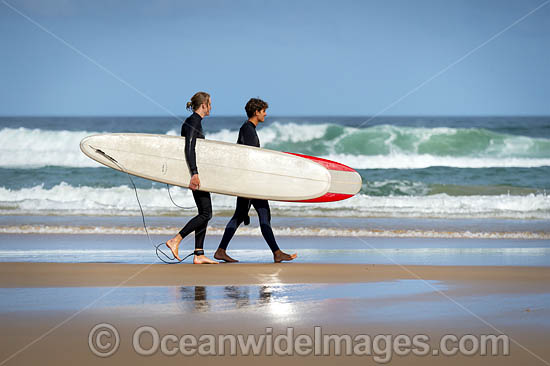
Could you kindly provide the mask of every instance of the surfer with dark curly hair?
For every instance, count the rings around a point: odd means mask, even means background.
[[[211,108],[211,99],[209,94],[205,92],[197,92],[187,104],[187,109],[194,113],[186,119],[181,128],[181,136],[185,137],[185,155],[191,176],[189,187],[193,192],[193,196],[198,209],[198,215],[191,219],[180,231],[176,236],[166,242],[167,247],[171,250],[175,258],[181,261],[178,253],[178,249],[182,239],[192,232],[195,231],[195,237],[194,264],[215,264],[219,263],[205,256],[203,248],[208,222],[212,216],[212,207],[210,193],[208,192],[200,191],[200,180],[196,162],[196,155],[195,151],[196,139],[205,137],[202,128],[202,119],[210,114]]]
[[[249,222],[248,214],[251,204],[256,209],[259,219],[261,231],[274,256],[274,262],[290,261],[296,258],[297,254],[287,254],[281,251],[276,242],[271,226],[271,217],[269,204],[267,200],[256,199],[252,199],[241,197],[237,197],[236,209],[233,216],[226,227],[221,241],[217,250],[214,256],[215,259],[222,260],[226,262],[239,262],[231,257],[225,252],[231,239],[234,235],[237,229],[243,221],[246,226]],[[264,100],[253,98],[248,101],[245,107],[248,119],[240,129],[237,144],[260,147],[260,142],[256,130],[258,124],[265,121],[266,113],[268,105]]]

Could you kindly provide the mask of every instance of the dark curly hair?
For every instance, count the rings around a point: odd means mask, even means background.
[[[268,108],[268,103],[258,98],[251,98],[247,103],[245,107],[245,111],[246,111],[248,118],[250,118],[254,116],[256,111],[260,111]]]

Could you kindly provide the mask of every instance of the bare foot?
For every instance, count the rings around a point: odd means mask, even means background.
[[[297,254],[295,253],[290,255],[285,253],[280,250],[276,250],[278,251],[274,252],[274,261],[275,263],[279,263],[283,261],[291,261],[297,257]]]
[[[178,250],[181,239],[179,241],[177,236],[171,239],[166,242],[166,246],[170,249],[172,253],[177,260],[181,261],[181,259],[178,254]]]
[[[210,259],[204,255],[195,255],[194,258],[193,263],[196,264],[218,264],[218,262]]]
[[[228,255],[226,254],[226,250],[221,248],[218,248],[214,255],[214,258],[218,260],[223,260],[223,261],[231,263],[238,262],[238,260],[232,258]]]

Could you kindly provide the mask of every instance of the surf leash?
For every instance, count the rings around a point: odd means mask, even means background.
[[[131,183],[135,193],[136,199],[138,203],[142,219],[143,226],[145,230],[148,239],[151,245],[155,248],[155,252],[159,260],[167,264],[177,264],[182,262],[189,257],[195,254],[195,250],[180,260],[179,261],[171,251],[172,256],[170,256],[163,251],[160,247],[166,245],[166,241],[157,245],[153,244],[146,224],[144,212],[138,195],[137,188],[130,174],[126,170],[121,163],[101,150],[90,146],[94,149],[96,153],[99,153],[119,167],[122,172],[126,173]],[[168,191],[170,199],[175,206],[184,209],[191,209],[195,207],[186,208],[178,205],[174,202],[170,193],[169,185],[167,184]]]
[[[169,197],[174,206],[175,206],[182,209],[187,210],[195,209],[195,207],[194,206],[188,207],[183,207],[175,203],[172,197],[170,190],[170,185],[168,184],[166,184],[168,192]]]

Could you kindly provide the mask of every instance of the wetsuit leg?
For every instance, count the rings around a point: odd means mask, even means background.
[[[273,252],[280,250],[276,242],[270,223],[271,217],[269,204],[267,200],[261,200],[255,199],[251,201],[258,214],[259,218],[261,231],[264,238],[272,251]]]
[[[184,238],[191,232],[195,231],[195,249],[203,249],[203,245],[206,233],[208,222],[212,216],[212,209],[210,193],[201,191],[193,191],[193,196],[198,209],[198,215],[193,218],[186,224],[184,228],[180,230],[179,234]]]
[[[237,198],[236,208],[233,216],[229,222],[226,227],[221,241],[219,245],[219,248],[226,250],[228,245],[230,241],[234,235],[237,229],[244,220],[248,217],[248,213],[250,205],[250,200],[246,198],[238,197]]]

